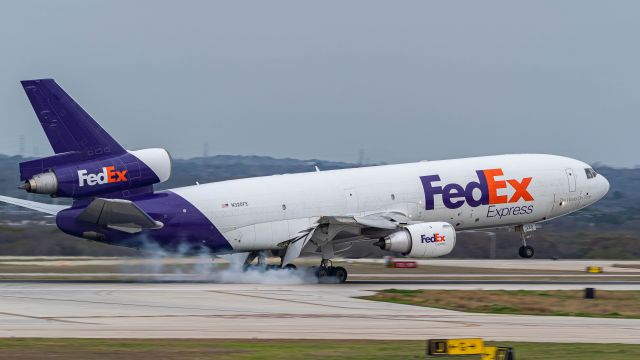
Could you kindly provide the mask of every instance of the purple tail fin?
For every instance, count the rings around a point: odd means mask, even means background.
[[[23,87],[54,151],[56,154],[74,152],[86,159],[98,158],[107,155],[119,155],[127,152],[87,113],[52,79],[38,79],[21,81]]]

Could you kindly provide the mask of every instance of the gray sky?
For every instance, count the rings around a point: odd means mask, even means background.
[[[398,162],[520,152],[552,153],[619,166],[639,165],[640,99],[640,2],[636,1],[299,1],[4,1],[0,9],[0,106],[3,126],[0,135],[0,153],[17,154],[20,134],[25,136],[28,155],[37,147],[41,156],[52,152],[18,80],[51,76],[127,148],[165,147],[176,157],[200,156],[207,141],[210,154],[253,154],[287,157],[355,161],[361,148],[371,161]]]

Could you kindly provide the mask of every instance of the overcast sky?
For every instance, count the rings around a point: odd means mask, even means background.
[[[551,153],[618,166],[640,165],[640,1],[299,1],[4,1],[0,8],[0,108],[1,112],[0,153],[17,154],[21,134],[25,137],[27,154],[47,155],[52,152],[18,80],[52,77],[126,148],[164,147],[177,157],[200,156],[207,141],[210,154],[252,154],[286,157],[357,161],[359,148],[370,161],[400,162],[522,152]]]

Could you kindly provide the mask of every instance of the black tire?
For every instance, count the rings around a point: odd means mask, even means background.
[[[320,279],[322,279],[327,277],[330,276],[330,272],[328,268],[324,267],[319,267],[315,270],[316,276]]]
[[[332,272],[333,274],[332,275],[334,276],[338,283],[343,283],[347,280],[348,274],[347,270],[345,268],[341,267],[334,267]]]
[[[534,248],[530,246],[526,246],[525,248],[524,255],[525,253],[525,258],[531,258],[533,257],[535,253]]]
[[[535,252],[533,247],[529,246],[521,246],[519,249],[519,256],[523,258],[531,258],[534,256]]]
[[[288,264],[283,268],[286,270],[295,270],[297,269],[296,265],[292,264]]]

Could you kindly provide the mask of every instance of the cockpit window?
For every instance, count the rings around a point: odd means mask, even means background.
[[[585,171],[587,179],[592,179],[596,177],[597,175],[597,173],[591,168],[585,168]]]

